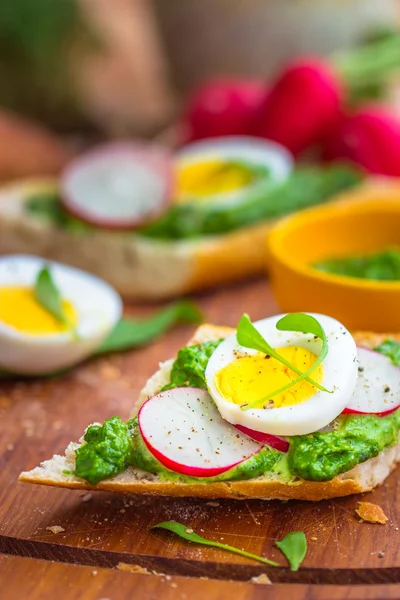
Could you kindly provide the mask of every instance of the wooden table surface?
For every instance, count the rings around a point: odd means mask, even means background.
[[[128,599],[246,600],[294,598],[320,600],[343,598],[400,598],[400,555],[398,551],[400,538],[400,486],[395,472],[380,489],[364,497],[380,505],[389,517],[387,526],[360,523],[354,512],[360,497],[351,497],[312,504],[304,502],[223,501],[210,505],[206,500],[159,498],[63,490],[17,483],[18,472],[31,468],[57,452],[62,452],[69,441],[78,439],[88,423],[118,415],[126,419],[139,390],[161,361],[173,356],[193,332],[191,325],[176,328],[153,345],[138,351],[90,361],[59,380],[6,382],[0,384],[0,580],[7,599],[112,600]],[[148,527],[161,521],[174,519],[183,522],[207,537],[243,548],[251,552],[282,560],[272,543],[290,531],[303,530],[307,535],[309,551],[301,569],[295,574],[286,569],[274,569],[219,550],[191,545],[165,532],[150,531]],[[266,281],[255,281],[202,295],[197,298],[209,322],[234,326],[244,310],[255,320],[276,313],[277,309]],[[273,587],[250,581],[265,573],[274,583]],[[132,307],[127,310],[138,316],[150,313],[155,308]],[[59,525],[64,531],[55,535],[46,528]]]

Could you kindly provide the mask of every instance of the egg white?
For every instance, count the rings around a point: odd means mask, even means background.
[[[87,358],[104,340],[119,321],[122,311],[122,301],[116,291],[104,281],[83,271],[34,256],[24,255],[12,255],[0,257],[0,287],[11,286],[34,286],[37,274],[44,265],[48,265],[54,280],[63,298],[71,302],[76,312],[77,322],[74,334],[70,331],[37,335],[27,334],[0,321],[0,368],[16,374],[33,375],[46,374],[69,367]]]
[[[319,321],[326,333],[328,344],[328,354],[323,361],[323,377],[320,384],[333,393],[324,392],[317,389],[315,394],[309,399],[299,404],[280,408],[241,410],[240,406],[225,399],[218,390],[215,383],[215,377],[218,371],[235,360],[238,352],[253,355],[258,352],[238,345],[236,333],[224,340],[211,356],[205,373],[208,389],[215,402],[222,417],[232,424],[239,424],[254,430],[275,435],[287,436],[308,434],[326,426],[342,412],[355,390],[358,372],[357,351],[355,341],[347,329],[338,321],[328,316],[310,313]],[[285,332],[276,330],[276,324],[283,315],[278,315],[254,323],[256,328],[273,348],[292,346],[305,347],[318,356],[323,343],[312,335],[295,332]]]

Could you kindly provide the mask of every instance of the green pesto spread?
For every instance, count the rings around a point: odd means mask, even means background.
[[[313,167],[304,167],[297,169],[282,183],[277,183],[266,176],[266,184],[246,193],[240,201],[217,203],[211,202],[187,202],[173,205],[166,213],[153,223],[142,228],[138,233],[143,236],[160,240],[169,241],[221,234],[268,219],[273,219],[303,208],[323,203],[338,193],[361,183],[362,176],[359,171],[349,166],[337,165],[325,168]],[[82,233],[89,235],[94,232],[95,228],[71,216],[63,208],[56,192],[37,193],[26,199],[25,210],[34,218],[52,223],[57,227],[78,235]],[[118,235],[132,235],[132,231]]]
[[[131,465],[156,474],[165,480],[206,482],[249,479],[267,473],[278,474],[286,480],[298,478],[313,481],[329,481],[339,474],[348,471],[356,465],[378,455],[383,450],[397,443],[400,426],[400,409],[389,415],[382,417],[370,415],[342,415],[337,418],[331,431],[313,433],[306,435],[289,437],[290,449],[287,455],[265,446],[258,454],[215,478],[194,478],[175,473],[163,466],[148,450],[141,436],[136,418],[126,423],[116,416],[105,422],[103,426],[95,425],[89,427],[84,437],[85,443],[76,452],[76,474],[93,484],[119,473]],[[180,350],[172,368],[170,384],[165,389],[186,385],[205,388],[205,370],[210,356],[220,341],[189,346]],[[376,349],[390,358],[394,364],[400,365],[400,344],[391,340],[387,340]]]
[[[93,485],[104,479],[114,476],[126,469],[131,462],[134,448],[131,432],[132,426],[131,422],[125,423],[118,417],[114,417],[105,421],[104,425],[93,425],[88,428],[84,436],[85,444],[81,445],[76,452],[76,460],[75,475],[84,478]]]
[[[170,383],[163,387],[162,391],[179,387],[193,387],[207,389],[205,377],[205,371],[209,360],[212,354],[222,340],[210,341],[197,345],[187,346],[179,351],[176,359],[173,364],[170,377]]]
[[[400,281],[400,249],[392,248],[377,253],[364,256],[357,256],[331,259],[320,262],[314,265],[316,269],[326,272],[339,275],[369,280],[396,281]]]

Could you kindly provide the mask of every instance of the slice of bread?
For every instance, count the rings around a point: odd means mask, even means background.
[[[161,479],[157,476],[132,467],[115,477],[105,480],[93,487],[84,480],[71,475],[66,475],[64,471],[73,471],[75,466],[75,450],[79,447],[79,443],[70,443],[64,456],[55,455],[51,460],[46,461],[31,471],[21,473],[19,480],[24,482],[70,488],[134,493],[139,494],[174,496],[190,496],[194,497],[247,499],[251,498],[272,499],[297,499],[314,501],[369,491],[384,481],[400,460],[400,444],[387,450],[327,482],[318,482],[306,481],[299,478],[289,482],[273,474],[269,474],[245,481],[239,481],[212,483],[192,483],[170,482]],[[145,400],[159,391],[168,381],[173,360],[161,364],[159,369],[148,381],[142,391],[133,412],[133,416]],[[189,344],[201,343],[210,340],[216,340],[231,334],[234,330],[227,327],[219,327],[205,324],[198,329]],[[386,335],[367,333],[358,333],[354,335],[358,346],[373,347],[388,337],[397,337],[390,334]]]
[[[272,223],[266,221],[225,234],[192,240],[162,241],[143,237],[131,232],[115,232],[98,229],[89,233],[73,232],[60,228],[48,220],[31,215],[26,208],[26,201],[34,194],[53,192],[57,189],[57,180],[41,179],[12,184],[0,190],[0,254],[21,253],[33,254],[74,266],[93,273],[107,281],[127,299],[164,299],[226,283],[260,273],[265,269],[265,240]]]

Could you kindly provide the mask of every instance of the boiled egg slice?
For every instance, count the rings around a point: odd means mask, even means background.
[[[206,371],[207,386],[222,417],[232,424],[241,425],[253,430],[280,436],[302,435],[317,431],[327,425],[343,411],[356,386],[358,365],[356,344],[348,330],[338,320],[322,315],[313,315],[325,330],[328,343],[328,354],[311,375],[312,379],[329,391],[323,391],[304,380],[278,395],[273,394],[292,380],[299,376],[275,358],[239,345],[235,334],[224,340],[211,356]],[[322,341],[310,334],[277,330],[276,325],[283,315],[279,315],[253,323],[256,328],[274,349],[302,372],[307,371],[314,363],[322,348]],[[243,410],[247,405],[261,399],[266,399],[261,407]]]
[[[271,184],[284,181],[289,175],[292,169],[293,161],[291,154],[282,146],[272,141],[248,136],[225,136],[217,138],[197,141],[184,146],[175,154],[175,163],[177,186],[175,201],[179,203],[194,202],[220,204],[243,202],[264,194],[270,188]]]
[[[122,311],[122,302],[115,290],[103,281],[80,270],[33,256],[22,255],[0,257],[0,369],[18,374],[31,375],[46,374],[69,367],[88,357],[104,340],[119,321]],[[34,292],[35,281],[39,272],[46,264],[49,268],[53,279],[61,295],[64,311],[68,317],[69,325],[60,322],[36,300]]]

